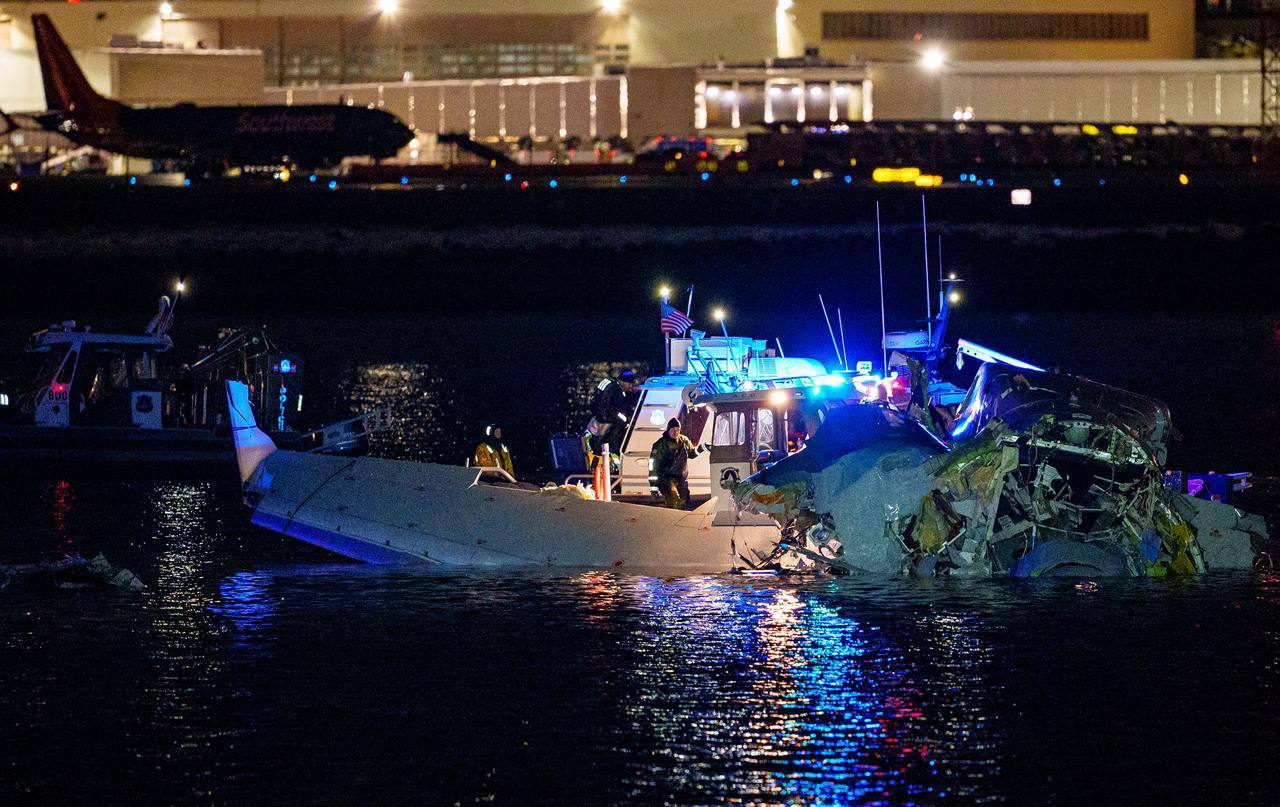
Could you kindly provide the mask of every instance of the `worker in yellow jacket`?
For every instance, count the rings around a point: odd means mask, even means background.
[[[514,468],[509,450],[502,440],[502,428],[495,424],[491,424],[485,428],[484,438],[475,448],[472,465],[501,468],[514,477]]]

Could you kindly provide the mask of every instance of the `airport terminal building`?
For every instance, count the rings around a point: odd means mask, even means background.
[[[757,123],[890,119],[1253,124],[1260,119],[1262,84],[1256,59],[1195,59],[1198,6],[1209,0],[569,0],[87,0],[74,2],[0,1],[0,109],[30,111],[45,107],[29,22],[31,13],[49,13],[99,90],[132,104],[340,101],[389,109],[428,139],[437,133],[464,132],[479,140],[608,139],[741,131]]]

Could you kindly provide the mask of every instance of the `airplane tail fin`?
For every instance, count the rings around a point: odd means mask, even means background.
[[[37,51],[44,87],[47,107],[51,110],[60,110],[74,117],[89,115],[113,103],[100,95],[93,89],[52,22],[46,14],[33,14],[32,19]]]
[[[258,427],[254,418],[247,385],[237,381],[227,381],[226,385],[233,441],[239,471],[242,482],[248,482],[262,461],[278,449],[269,436]]]

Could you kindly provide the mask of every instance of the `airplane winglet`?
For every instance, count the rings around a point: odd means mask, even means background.
[[[232,434],[237,463],[242,482],[248,482],[263,460],[276,451],[277,447],[268,435],[258,427],[254,418],[247,385],[241,382],[228,380],[226,384]]]

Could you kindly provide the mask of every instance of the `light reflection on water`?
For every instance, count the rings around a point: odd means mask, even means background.
[[[1002,800],[1151,800],[1214,784],[1215,791],[1278,795],[1263,772],[1277,739],[1280,588],[1273,576],[1231,576],[1187,583],[1111,581],[1087,596],[1067,586],[973,581],[757,581],[725,575],[669,577],[605,572],[464,574],[346,565],[240,525],[216,485],[71,485],[40,488],[46,501],[62,501],[63,537],[135,568],[149,588],[142,596],[90,591],[0,591],[0,731],[13,749],[0,763],[0,797],[17,794],[43,801],[211,800],[475,802],[872,803]]]
[[[496,422],[504,427],[504,439],[512,449],[519,472],[540,472],[547,464],[548,437],[559,432],[582,433],[590,417],[590,398],[599,381],[629,368],[644,373],[647,365],[638,361],[568,363],[546,368],[522,368],[476,374],[475,369],[421,362],[392,362],[356,365],[343,372],[338,382],[339,398],[334,404],[341,413],[354,413],[380,407],[389,408],[394,418],[394,427],[371,438],[370,451],[375,456],[458,464],[470,455],[486,424]]]

